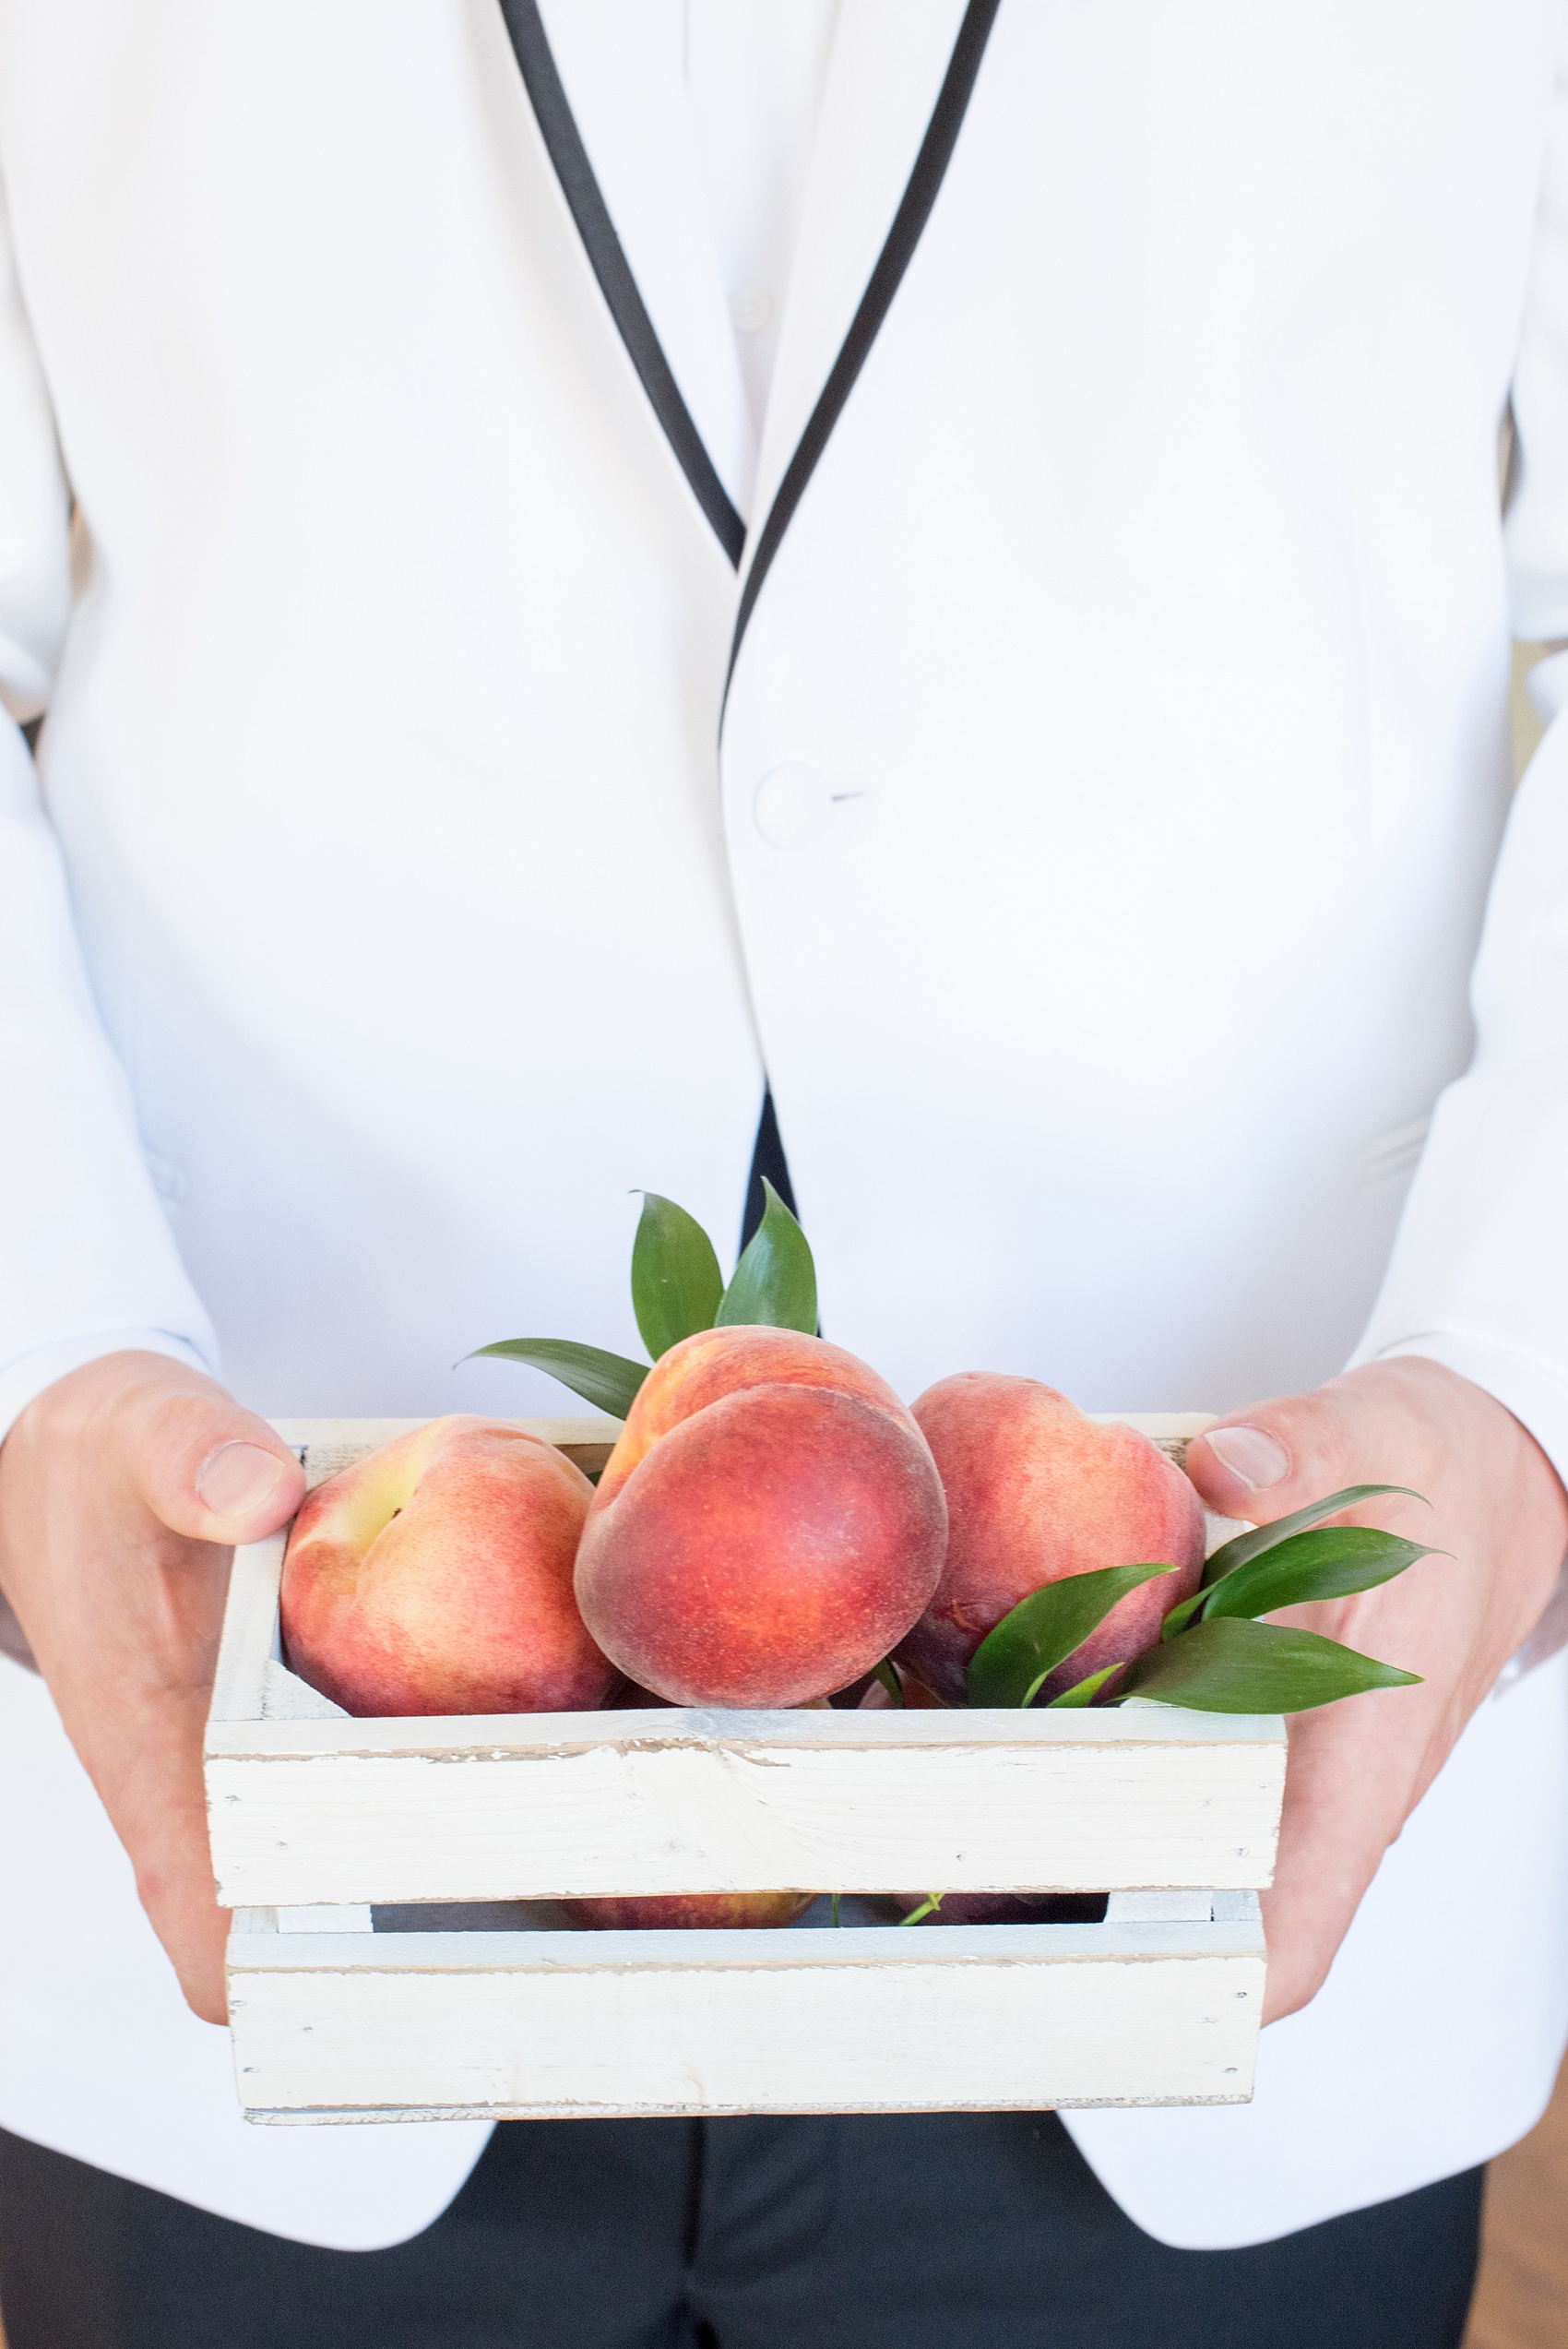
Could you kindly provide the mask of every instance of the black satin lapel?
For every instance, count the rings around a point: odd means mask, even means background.
[[[540,130],[606,304],[659,422],[701,508],[733,566],[739,567],[745,534],[744,524],[725,490],[684,401],[640,294],[578,131],[535,0],[500,0],[501,11]]]
[[[925,228],[953,154],[1001,0],[969,0],[930,122],[886,239],[826,385],[788,467],[761,532],[741,597],[731,654],[731,674],[754,607],[773,559],[888,311]]]

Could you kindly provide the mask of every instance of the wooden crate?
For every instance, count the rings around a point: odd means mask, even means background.
[[[237,1911],[230,1951],[232,2020],[242,2104],[252,2119],[276,2121],[969,2108],[1243,2101],[1249,2095],[1265,1971],[1255,1891],[1270,1880],[1285,1766],[1282,1723],[1136,1705],[1107,1712],[641,1712],[352,1720],[286,1671],[278,1634],[283,1536],[237,1554],[206,1751],[209,1818],[220,1900]],[[564,1896],[790,1889],[854,1895],[827,1931],[827,1902],[787,1931],[577,1933],[551,1904]],[[899,1927],[888,1896],[909,1890],[1087,1891],[1111,1895],[1103,1924]],[[314,1485],[414,1423],[279,1423]],[[521,1422],[592,1468],[605,1456],[613,1422]],[[1169,1444],[1202,1422],[1138,1420]]]

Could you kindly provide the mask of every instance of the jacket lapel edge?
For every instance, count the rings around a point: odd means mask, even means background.
[[[968,0],[942,85],[894,219],[848,330],[759,531],[740,599],[726,683],[726,696],[748,623],[769,568],[893,302],[929,220],[953,155],[1001,0]]]
[[[523,83],[550,160],[606,305],[656,417],[698,504],[732,566],[739,567],[745,539],[745,525],[724,487],[680,389],[640,292],[594,173],[557,67],[535,0],[500,0],[501,11]]]

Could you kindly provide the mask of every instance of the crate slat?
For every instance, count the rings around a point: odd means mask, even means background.
[[[1270,1881],[1285,1752],[1277,1723],[1238,1719],[1215,1726],[1153,1710],[1136,1713],[722,1715],[668,1712],[534,1717],[525,1723],[267,1723],[272,1751],[255,1753],[254,1732],[215,1734],[208,1767],[215,1866],[225,1904],[504,1900],[609,1893],[791,1889],[892,1892],[932,1884],[948,1890],[1101,1890],[1154,1884],[1258,1887]]]
[[[716,1933],[279,1935],[252,1914],[231,1944],[231,1993],[237,2080],[251,2118],[277,2122],[480,2116],[495,2118],[747,2113],[1042,2109],[1055,2105],[1233,2103],[1249,2097],[1265,1966],[1255,1901],[1246,1920],[1091,1926]]]

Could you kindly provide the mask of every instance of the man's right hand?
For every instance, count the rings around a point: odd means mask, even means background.
[[[289,1521],[304,1493],[303,1470],[274,1432],[208,1378],[170,1359],[138,1351],[105,1356],[59,1379],[29,1405],[0,1447],[0,1586],[19,1621],[73,1742],[134,1865],[138,1893],[196,2013],[215,2023],[226,2021],[223,1961],[229,1916],[217,1906],[208,1849],[201,1756],[232,1545],[262,1539]]]

